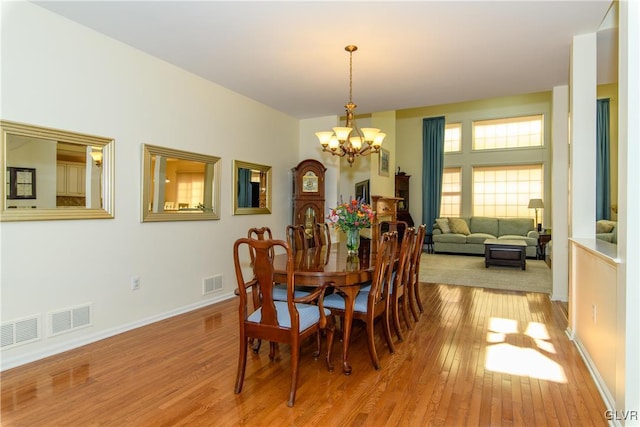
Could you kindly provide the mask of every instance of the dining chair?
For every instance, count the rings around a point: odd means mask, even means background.
[[[260,228],[250,228],[248,231],[247,237],[251,239],[264,240],[273,240],[273,236],[270,227],[262,227]],[[261,298],[260,291],[258,288],[256,280],[253,280],[247,283],[251,289],[254,310],[257,310],[261,304]],[[261,340],[259,339],[255,340],[251,339],[252,349],[254,353],[258,353],[261,346]],[[255,262],[255,252],[249,245],[249,251],[252,269]],[[270,357],[274,357],[276,349],[276,343],[272,342],[270,346]],[[272,250],[272,257],[274,254]]]
[[[321,330],[326,330],[329,349],[332,344],[334,330],[332,318],[327,319],[331,312],[323,307],[324,292],[328,284],[318,288],[311,294],[303,298],[294,298],[294,269],[293,254],[288,244],[282,240],[242,238],[235,242],[233,250],[234,265],[240,299],[239,310],[239,354],[237,374],[234,391],[238,395],[242,390],[244,380],[249,338],[289,344],[291,349],[291,379],[288,406],[294,406],[297,386],[300,350],[301,341],[315,334],[317,339],[317,351],[313,353],[313,357],[319,357],[321,349]],[[274,283],[274,254],[283,250],[287,256],[287,301],[277,301],[272,298],[272,290]],[[259,308],[252,310],[248,309],[247,283],[252,282],[257,286],[262,296]],[[245,276],[242,260],[240,254],[243,246],[247,246],[254,257],[251,268],[252,277]],[[333,371],[328,350],[326,360],[328,370]],[[275,357],[270,353],[269,356],[272,361]]]
[[[330,246],[332,242],[331,241],[331,236],[329,227],[328,223],[324,222],[322,223],[316,223],[314,227],[314,242],[315,246]]]
[[[391,279],[397,244],[398,232],[387,232],[382,236],[380,246],[376,255],[376,265],[370,289],[369,291],[360,291],[356,297],[354,304],[353,318],[358,319],[365,322],[368,347],[370,357],[375,369],[380,369],[380,363],[375,346],[374,329],[376,319],[382,316],[383,329],[388,348],[391,353],[395,352],[391,336],[389,316]],[[333,316],[344,317],[345,309],[345,299],[337,292],[324,297],[324,306],[330,309]],[[328,344],[330,350],[333,344]]]
[[[408,304],[409,295],[408,294],[410,289],[409,284],[411,278],[410,274],[411,270],[411,258],[413,257],[414,245],[416,236],[414,227],[407,227],[404,232],[404,238],[400,246],[400,250],[398,260],[395,266],[392,278],[391,299],[391,314],[395,331],[398,337],[399,341],[403,341],[404,337],[402,333],[400,322],[400,311],[408,330],[411,330],[411,324],[409,319]]]
[[[405,221],[400,220],[396,221],[381,221],[378,223],[379,231],[379,236],[382,236],[384,232],[395,231],[398,233],[398,242],[399,246],[402,243],[405,231],[408,227],[408,223]]]
[[[309,245],[309,242],[307,238],[304,225],[298,224],[300,225],[287,225],[286,230],[287,241],[292,251],[294,252],[308,249]]]
[[[260,228],[250,228],[247,237],[259,240],[273,240],[273,236],[269,227],[262,227]],[[273,288],[273,300],[287,301],[287,288],[286,284],[276,283]],[[255,308],[259,307],[261,298],[260,290],[256,288],[255,283],[249,283],[250,287],[252,287],[252,295],[254,307]],[[308,287],[296,287],[295,298],[308,296],[311,292]],[[255,253],[250,246],[249,251],[252,267],[255,261]],[[258,353],[260,346],[260,340],[253,347],[254,352]],[[271,351],[274,352],[274,345],[271,346]]]
[[[426,231],[426,225],[422,224],[417,229],[413,253],[410,262],[410,279],[408,283],[409,287],[407,291],[409,298],[409,306],[412,314],[415,321],[418,321],[419,314],[424,312],[420,295],[419,288],[420,265]],[[418,308],[416,310],[416,304]]]

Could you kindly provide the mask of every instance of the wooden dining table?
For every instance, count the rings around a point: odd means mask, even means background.
[[[348,256],[345,242],[337,242],[327,246],[321,246],[294,252],[294,272],[296,285],[318,287],[328,283],[338,290],[345,300],[345,311],[343,329],[343,340],[342,357],[343,371],[346,375],[350,374],[352,369],[348,361],[348,352],[354,308],[355,299],[360,289],[360,285],[371,280],[375,269],[375,257],[371,256],[366,246],[361,248],[358,256]],[[286,267],[287,259],[286,254],[275,255],[274,263],[275,275],[274,280],[278,282],[286,282]]]

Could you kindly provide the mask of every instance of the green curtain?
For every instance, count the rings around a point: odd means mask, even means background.
[[[597,100],[597,132],[596,145],[597,149],[596,158],[596,220],[605,219],[610,219],[610,130],[609,109],[610,99]]]
[[[238,171],[238,207],[247,208],[252,207],[252,198],[251,175],[251,169],[239,168]]]
[[[423,119],[423,158],[422,191],[423,208],[422,223],[426,225],[426,233],[431,236],[433,229],[434,220],[439,217],[442,188],[442,184],[444,164],[444,147],[445,117],[427,118]]]

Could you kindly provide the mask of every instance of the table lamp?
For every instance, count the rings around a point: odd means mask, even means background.
[[[538,209],[540,209],[544,208],[544,205],[542,199],[530,199],[529,203],[528,208],[533,209],[531,208],[535,209],[535,220],[537,227],[538,232],[542,231],[541,230],[541,223],[538,222]]]

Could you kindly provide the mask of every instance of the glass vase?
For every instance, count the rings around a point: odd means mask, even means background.
[[[351,228],[346,230],[346,240],[347,250],[349,255],[353,255],[358,254],[358,250],[360,245],[360,228]]]

